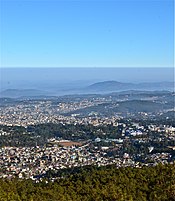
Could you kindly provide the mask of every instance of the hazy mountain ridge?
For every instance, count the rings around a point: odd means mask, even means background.
[[[105,81],[101,82],[97,82],[90,85],[84,86],[80,86],[78,87],[73,85],[68,87],[67,85],[63,86],[59,86],[59,85],[55,86],[55,89],[51,88],[47,88],[47,90],[39,89],[7,89],[0,92],[0,96],[1,98],[5,97],[10,98],[31,97],[46,96],[59,96],[63,95],[80,94],[97,94],[112,93],[124,91],[148,91],[146,90],[153,91],[174,91],[174,82],[165,82],[145,83],[137,83],[139,84],[133,83],[126,83],[115,81]]]
[[[158,89],[165,90],[169,90],[174,88],[174,83],[172,82],[164,82],[146,83],[137,83],[139,84],[131,83],[125,83],[114,81],[106,81],[102,82],[98,82],[91,85],[87,87],[87,90],[98,91],[112,91],[129,90],[137,90],[141,89],[143,90],[147,89],[152,90]]]
[[[51,93],[47,91],[45,91],[34,89],[8,89],[6,90],[5,90],[1,92],[0,93],[0,97],[15,98],[26,96],[26,97],[35,96],[42,96],[47,95],[45,94],[51,95]]]

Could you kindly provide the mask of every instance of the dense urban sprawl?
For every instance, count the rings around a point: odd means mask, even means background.
[[[143,119],[135,118],[124,119],[121,113],[117,113],[113,115],[106,116],[92,110],[86,115],[79,115],[78,111],[82,109],[89,108],[111,102],[111,97],[105,98],[84,99],[79,101],[56,102],[52,100],[25,100],[14,103],[4,104],[0,107],[0,137],[1,141],[0,156],[0,178],[11,178],[16,176],[20,178],[30,178],[34,180],[38,180],[48,176],[49,171],[55,171],[68,168],[85,166],[90,165],[103,166],[115,164],[117,168],[127,166],[138,167],[155,165],[159,163],[174,163],[175,157],[175,126],[168,116],[164,119],[168,122],[155,121],[155,116],[153,112],[137,112],[136,118],[139,114]],[[24,136],[36,140],[36,144],[32,145],[27,143],[25,147],[22,142]],[[42,129],[48,130],[46,137],[42,136]],[[157,113],[157,118],[164,113],[165,111],[161,110]],[[41,133],[35,130],[37,125],[40,126]],[[44,143],[40,144],[37,140],[43,138]],[[128,112],[131,118],[136,113]],[[14,141],[13,143],[10,138],[17,136]],[[149,121],[149,119],[154,117],[154,121]],[[49,128],[54,128],[54,133]],[[60,124],[61,127],[55,126]],[[14,146],[7,146],[11,144]]]

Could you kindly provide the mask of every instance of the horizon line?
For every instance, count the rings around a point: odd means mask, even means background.
[[[77,66],[79,67],[75,66],[68,66],[64,67],[66,66],[62,67],[61,66],[55,67],[57,66],[53,67],[55,66],[39,66],[41,67],[37,66],[36,67],[32,66],[27,66],[23,67],[19,66],[12,66],[14,67],[10,66],[2,67],[0,65],[0,69],[15,68],[22,68],[20,69],[27,68],[66,68],[64,69],[69,68],[78,68],[82,69],[87,68],[117,68],[115,69],[120,68],[138,68],[143,69],[148,68],[146,69],[155,68],[175,68],[174,66],[170,67],[171,66],[166,67],[158,66],[149,67],[151,66],[147,67],[146,66],[144,67],[136,67],[132,66],[134,67],[128,66],[121,66],[123,67],[115,66],[117,67],[111,66],[93,66],[95,67],[91,66],[82,66],[84,67]]]

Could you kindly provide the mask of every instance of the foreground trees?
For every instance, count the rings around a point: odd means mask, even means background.
[[[112,166],[102,167],[92,167],[76,168],[75,170],[67,171],[66,175],[64,172],[64,177],[53,182],[46,182],[46,180],[39,183],[35,183],[30,180],[22,180],[16,179],[12,180],[8,180],[0,179],[0,201],[26,201],[24,200],[33,201],[58,201],[56,200],[65,201],[81,201],[79,200],[88,201],[116,201],[147,201],[145,200],[156,201],[171,201],[175,200],[175,165],[158,165],[154,167],[145,167],[141,169],[137,168],[123,168],[117,169],[113,164]]]

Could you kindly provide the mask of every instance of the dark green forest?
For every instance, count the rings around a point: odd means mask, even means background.
[[[0,179],[0,201],[82,201],[140,201],[171,201],[175,200],[175,164],[169,165],[158,165],[154,167],[133,168],[129,167],[116,169],[115,165],[103,167],[96,167],[92,166],[60,171],[60,178],[54,181],[55,182],[46,179],[41,182],[37,183],[31,180],[20,180],[16,178],[12,180],[4,179]]]

